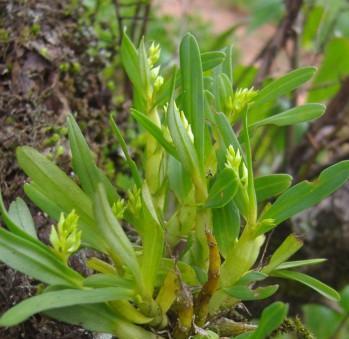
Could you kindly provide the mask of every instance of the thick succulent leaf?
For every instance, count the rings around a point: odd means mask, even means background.
[[[213,226],[213,232],[215,237],[217,241],[220,252],[225,259],[228,255],[229,251],[234,247],[240,231],[240,218],[239,211],[235,204],[232,201],[222,208],[217,208],[212,210]]]
[[[69,141],[72,154],[72,163],[74,172],[78,175],[83,190],[88,194],[90,198],[93,198],[98,183],[102,182],[107,193],[108,199],[111,204],[119,198],[115,189],[103,172],[98,169],[93,158],[87,143],[84,138],[80,129],[74,118],[70,115],[67,120],[68,124],[68,129]]]
[[[187,284],[191,286],[194,286],[199,285],[199,282],[195,271],[193,267],[186,263],[182,261],[177,261],[175,265],[175,263],[173,259],[166,258],[162,258],[161,261],[160,267],[158,273],[158,281],[162,283],[162,282],[169,271],[169,270],[173,269],[176,264],[179,271],[180,271],[182,280]]]
[[[224,168],[218,175],[215,181],[210,189],[209,188],[208,198],[206,202],[205,207],[210,208],[219,208],[223,207],[231,201],[234,197],[237,192],[239,186],[238,183],[238,179],[235,174],[233,170],[229,168]]]
[[[85,278],[83,283],[85,287],[99,288],[106,287],[119,287],[131,289],[135,289],[135,286],[134,281],[131,280],[114,274],[108,274],[98,273],[92,275]]]
[[[267,274],[274,270],[275,269],[289,258],[301,248],[303,244],[303,242],[298,238],[295,235],[291,234],[286,238],[276,250],[269,261],[268,265],[264,266],[262,272],[267,273]]]
[[[310,104],[305,104],[271,116],[261,120],[255,122],[249,127],[258,127],[266,125],[286,126],[291,125],[297,124],[303,122],[310,121],[316,119],[320,117],[325,113],[326,107],[322,104],[312,103],[308,103]]]
[[[65,265],[44,245],[38,241],[25,239],[2,228],[0,228],[0,260],[16,270],[28,275],[45,283],[54,285],[73,286],[80,286],[82,282],[82,277],[77,273]]]
[[[275,220],[275,225],[262,227],[258,231],[259,234],[265,233],[288,218],[318,203],[342,186],[349,179],[349,161],[345,160],[329,167],[322,172],[318,178],[311,182],[307,181],[303,181],[292,187],[283,193],[275,202],[265,214],[263,218],[270,218]]]
[[[44,293],[27,299],[21,302],[3,314],[0,320],[0,326],[4,326],[7,327],[16,325],[33,315],[47,310],[52,309],[83,304],[89,304],[105,302],[113,300],[126,300],[133,296],[132,290],[118,287],[107,287],[103,288],[89,290],[67,289]]]
[[[114,215],[108,203],[106,195],[103,186],[99,184],[95,195],[94,204],[94,211],[98,229],[110,248],[110,255],[113,256],[119,257],[124,264],[129,268],[142,291],[143,287],[140,268],[133,246]]]
[[[163,134],[162,130],[155,124],[144,114],[134,109],[131,110],[132,115],[144,129],[146,129],[157,141],[161,146],[163,146],[166,151],[173,156],[173,157],[178,158],[175,147],[174,148],[173,144],[166,140],[165,136]]]
[[[258,203],[270,198],[276,196],[280,194],[290,187],[292,180],[292,176],[285,174],[273,174],[262,176],[255,178],[254,182],[256,193]]]
[[[317,292],[327,298],[335,301],[339,301],[340,297],[339,293],[329,286],[318,280],[306,274],[300,272],[285,270],[275,270],[269,275],[276,277],[297,281],[309,287]]]
[[[259,91],[258,96],[254,100],[254,106],[256,107],[266,102],[287,94],[312,78],[316,71],[316,67],[303,67],[290,72],[284,76],[271,82],[271,83],[264,87]]]
[[[29,209],[26,204],[22,199],[18,197],[16,200],[11,203],[9,209],[8,213],[13,222],[21,228],[32,237],[37,239],[36,231],[35,227],[34,222]]]
[[[265,339],[270,334],[277,328],[281,325],[287,315],[288,310],[288,306],[281,302],[275,302],[263,310],[261,317],[259,321],[257,329],[254,332],[249,338],[252,339]]]
[[[182,82],[183,100],[183,106],[185,114],[190,124],[191,124],[194,137],[195,148],[197,152],[200,165],[203,165],[204,149],[204,134],[205,130],[204,109],[203,74],[199,47],[193,35],[187,34],[183,39],[180,46],[180,61]]]

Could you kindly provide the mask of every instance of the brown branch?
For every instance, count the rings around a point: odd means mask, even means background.
[[[216,240],[211,232],[207,230],[206,235],[209,248],[209,258],[208,279],[202,288],[196,300],[195,305],[195,321],[198,326],[204,326],[208,313],[208,306],[212,296],[217,289],[219,285],[220,271],[221,260]]]

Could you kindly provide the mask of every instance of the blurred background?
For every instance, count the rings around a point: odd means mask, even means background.
[[[119,49],[122,37],[120,33],[125,29],[136,45],[144,35],[147,45],[156,40],[161,46],[161,59],[165,69],[177,62],[178,44],[184,33],[190,31],[197,37],[202,51],[217,50],[232,45],[234,88],[259,88],[275,78],[301,66],[316,66],[318,71],[310,83],[290,95],[260,107],[252,113],[261,116],[305,102],[321,102],[327,105],[326,114],[315,122],[286,128],[264,128],[254,139],[255,169],[258,173],[283,172],[291,174],[295,183],[304,179],[313,180],[322,169],[340,160],[349,158],[349,1],[342,0],[135,0],[0,0],[0,180],[6,203],[23,194],[21,190],[25,178],[16,165],[15,147],[26,144],[34,146],[70,172],[64,120],[68,112],[76,112],[80,123],[101,165],[119,188],[126,189],[130,185],[126,169],[108,127],[108,113],[113,112],[131,144],[133,155],[137,160],[137,149],[142,142],[128,113],[131,103],[131,87],[120,65]],[[299,256],[305,258],[323,257],[329,259],[325,264],[308,268],[308,272],[342,292],[343,300],[341,304],[331,303],[301,286],[283,282],[275,299],[284,300],[290,304],[291,315],[299,316],[316,337],[322,339],[349,339],[349,260],[349,186],[347,185],[321,204],[279,227],[271,236],[266,253],[267,257],[289,232],[293,231],[304,240],[305,246]],[[16,328],[0,329],[0,338],[94,338],[91,333],[37,316]],[[1,264],[0,269],[0,312],[35,292],[37,283]],[[33,209],[41,238],[47,240],[47,222],[43,215]],[[250,304],[244,312],[247,318],[258,316],[264,304]]]

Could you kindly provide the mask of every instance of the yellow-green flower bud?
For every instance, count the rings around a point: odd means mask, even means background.
[[[126,210],[126,205],[124,199],[122,199],[113,203],[112,209],[114,216],[118,219],[122,219],[124,214],[125,208]]]
[[[66,218],[62,212],[60,218],[56,227],[52,225],[50,234],[49,238],[52,245],[52,249],[66,264],[71,254],[72,254],[78,250],[81,244],[81,231],[78,230],[78,222],[79,216],[75,212],[73,209]]]
[[[227,148],[226,162],[225,167],[233,169],[237,174],[241,163],[242,157],[239,149],[236,153],[232,145],[229,145],[228,150]]]
[[[265,227],[269,228],[270,227],[274,227],[275,225],[275,219],[269,218],[261,220],[258,224],[258,227]]]
[[[160,68],[160,66],[158,66],[151,69],[151,78],[153,82],[156,80],[159,74]]]
[[[137,215],[139,214],[142,207],[141,195],[141,191],[135,186],[130,190],[128,192],[128,208],[132,214]]]
[[[154,84],[154,89],[156,92],[159,91],[159,90],[163,84],[164,82],[164,78],[161,76],[159,76],[155,79]]]
[[[157,63],[160,57],[160,51],[161,53],[160,45],[153,42],[149,48],[148,53],[149,57],[148,58],[149,65],[152,67],[153,65]]]
[[[246,186],[248,182],[248,170],[244,162],[242,165],[242,174],[240,178],[240,180],[242,184],[242,185]]]
[[[187,132],[188,135],[192,143],[194,143],[194,136],[192,132],[191,126],[188,122],[183,111],[180,111],[180,118],[184,127]]]

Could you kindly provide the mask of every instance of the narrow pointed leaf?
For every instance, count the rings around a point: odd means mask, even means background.
[[[292,187],[283,193],[275,202],[265,214],[263,218],[270,218],[275,220],[275,225],[279,224],[290,217],[318,203],[342,186],[349,179],[349,161],[345,160],[329,167],[322,172],[318,178],[311,182],[307,181],[303,181]],[[266,226],[258,230],[259,234],[266,232],[276,226]]]
[[[204,72],[213,68],[221,64],[225,59],[225,53],[221,51],[208,51],[210,52],[205,52],[201,53],[202,71]]]
[[[282,270],[287,269],[311,265],[319,264],[324,262],[328,259],[317,258],[319,259],[309,259],[303,260],[291,261],[285,262],[281,264],[276,267],[278,270]]]
[[[175,147],[174,148],[173,144],[166,140],[165,136],[163,134],[162,130],[156,125],[144,114],[132,108],[131,112],[133,117],[137,120],[139,124],[149,132],[164,148],[167,152],[173,156],[173,157],[178,158]]]
[[[303,244],[301,240],[296,237],[295,235],[291,234],[286,238],[276,250],[269,261],[268,265],[264,266],[262,272],[265,273],[269,273],[279,266],[279,265],[283,263],[301,248]]]
[[[113,213],[108,203],[103,186],[99,183],[94,201],[94,211],[98,229],[109,246],[111,253],[120,258],[123,263],[128,266],[139,286],[142,287],[142,282],[140,268],[134,251],[132,245]]]
[[[340,297],[339,293],[329,286],[318,280],[306,274],[300,272],[284,270],[276,270],[271,273],[271,276],[297,281],[309,287],[317,292],[327,298],[335,301],[339,301]]]
[[[0,319],[0,326],[13,326],[27,319],[32,315],[51,309],[82,304],[90,304],[104,302],[114,300],[124,300],[130,298],[133,294],[132,290],[124,288],[109,287],[104,288],[89,290],[68,289],[45,293],[26,299],[6,312]]]
[[[74,171],[78,176],[80,180],[80,183],[85,192],[92,198],[96,190],[98,183],[102,182],[107,192],[109,203],[115,202],[118,198],[118,196],[115,189],[103,172],[98,169],[93,158],[90,150],[83,136],[79,127],[74,118],[70,115],[67,120],[68,124],[68,131],[69,139],[72,155],[72,163]]]
[[[257,96],[254,101],[254,106],[256,107],[266,102],[287,94],[312,78],[316,71],[316,67],[304,67],[295,70],[278,79],[275,80],[260,90]]]
[[[250,127],[257,127],[267,125],[285,126],[292,125],[299,123],[313,120],[318,118],[322,116],[325,112],[326,107],[322,104],[310,103],[308,104],[302,105],[277,114],[271,116],[253,123]]]

